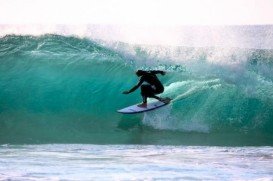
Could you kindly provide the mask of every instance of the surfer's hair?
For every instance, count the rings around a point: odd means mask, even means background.
[[[146,74],[147,72],[143,70],[137,70],[136,73],[137,76],[142,76]]]

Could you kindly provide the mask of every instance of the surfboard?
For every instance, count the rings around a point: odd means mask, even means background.
[[[139,107],[138,104],[133,105],[116,111],[123,114],[132,114],[141,113],[153,110],[167,105],[171,102],[171,99],[170,98],[166,98],[168,101],[166,103],[159,101],[154,101],[147,104],[147,107]]]

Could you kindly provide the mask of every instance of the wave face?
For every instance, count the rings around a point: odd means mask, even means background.
[[[0,144],[43,143],[83,143],[106,144],[163,144],[206,145],[273,145],[273,51],[269,49],[249,49],[227,48],[196,48],[173,46],[160,46],[136,45],[117,42],[108,43],[70,36],[51,35],[25,36],[7,35],[0,39]],[[170,97],[174,99],[171,105],[148,113],[136,115],[119,115],[116,110],[136,103],[141,101],[139,90],[129,95],[120,94],[125,90],[129,90],[138,81],[134,73],[136,69],[160,69],[169,72],[164,76],[158,75],[165,86],[165,92],[161,95]]]

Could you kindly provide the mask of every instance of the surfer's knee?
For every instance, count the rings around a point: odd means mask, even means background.
[[[143,94],[147,93],[148,90],[147,85],[141,85],[141,94]]]

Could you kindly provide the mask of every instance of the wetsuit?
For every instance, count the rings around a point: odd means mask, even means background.
[[[144,97],[153,97],[157,94],[159,94],[163,92],[164,90],[164,88],[162,84],[159,80],[156,75],[157,73],[161,73],[161,71],[148,71],[150,72],[146,72],[143,76],[142,75],[138,84],[140,86],[141,84],[141,95]],[[147,83],[149,84],[145,84],[145,82]]]
[[[162,84],[157,77],[156,74],[160,74],[165,75],[165,72],[163,71],[145,71],[139,70],[136,72],[137,76],[141,76],[141,77],[137,85],[136,85],[128,91],[125,91],[122,93],[127,94],[128,94],[134,91],[141,86],[141,93],[143,100],[143,104],[139,106],[145,105],[147,103],[147,99],[148,97],[158,99],[159,101],[163,101],[163,99],[155,95],[162,93],[164,90],[164,88]]]

